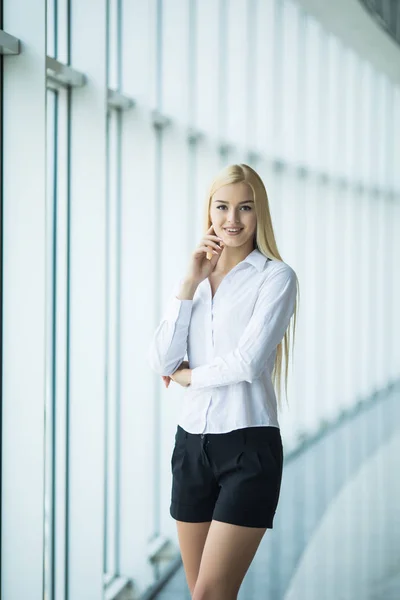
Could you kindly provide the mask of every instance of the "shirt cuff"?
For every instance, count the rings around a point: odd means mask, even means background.
[[[179,321],[180,325],[189,325],[192,311],[193,300],[185,299],[179,299],[174,296],[171,300],[165,315],[168,320],[175,322]]]
[[[190,385],[192,389],[200,389],[208,386],[212,386],[211,382],[206,382],[207,376],[207,368],[209,367],[204,368],[203,366],[199,366],[191,369],[191,383]]]

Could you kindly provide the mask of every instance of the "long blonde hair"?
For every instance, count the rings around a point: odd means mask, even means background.
[[[211,226],[210,205],[213,194],[224,185],[243,182],[249,186],[253,193],[257,222],[256,234],[254,241],[254,248],[258,249],[264,256],[284,262],[277,248],[270,212],[267,192],[262,180],[255,170],[245,164],[234,164],[226,167],[219,172],[213,180],[206,197],[204,227],[205,234]],[[290,342],[292,338],[292,353],[294,347],[297,313],[300,297],[298,280],[296,276],[297,290],[294,311],[282,341],[278,344],[272,376],[272,382],[277,393],[278,401],[278,407],[281,408],[281,383],[283,354],[285,359],[285,395],[287,401],[287,389]]]

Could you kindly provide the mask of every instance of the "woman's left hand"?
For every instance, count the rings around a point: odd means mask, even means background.
[[[182,386],[185,387],[189,386],[191,382],[191,371],[188,361],[183,361],[176,371],[170,376],[171,379]]]

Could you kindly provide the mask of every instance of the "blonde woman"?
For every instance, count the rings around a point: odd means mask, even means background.
[[[294,335],[297,308],[298,282],[294,270],[282,260],[276,244],[265,187],[258,174],[244,163],[224,168],[212,182],[206,202],[204,235],[190,257],[186,274],[179,282],[152,340],[148,357],[152,368],[163,377],[166,387],[172,381],[186,388],[171,458],[172,484],[170,514],[176,521],[180,548],[187,581],[193,600],[235,600],[240,586],[267,528],[272,529],[280,492],[283,463],[283,450],[277,411],[280,400],[280,387],[283,357],[285,361],[285,385],[287,381],[291,321]]]

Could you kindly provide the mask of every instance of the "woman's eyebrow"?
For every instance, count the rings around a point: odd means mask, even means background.
[[[245,201],[239,202],[239,204],[251,203],[255,203],[254,202],[253,200],[249,200]],[[230,203],[228,201],[220,200],[215,199],[214,202],[218,202],[228,204],[226,203]]]

